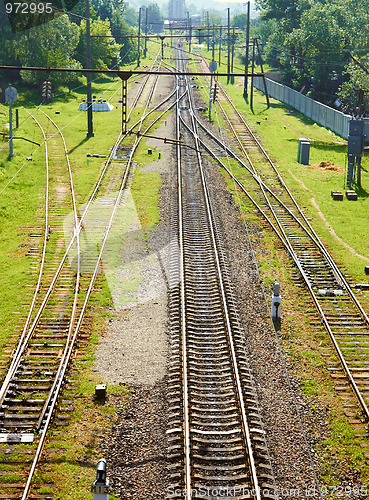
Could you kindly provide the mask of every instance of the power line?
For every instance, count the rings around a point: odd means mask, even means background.
[[[112,74],[120,76],[120,74],[132,74],[165,75],[182,76],[186,75],[201,76],[209,76],[213,75],[222,76],[230,76],[230,73],[193,72],[191,71],[187,72],[173,71],[158,71],[136,70],[129,70],[123,71],[121,70],[101,69],[59,68],[33,67],[0,65],[0,69],[31,71],[41,71],[50,73],[53,72],[57,72],[96,73]],[[264,73],[249,73],[248,76],[262,76]],[[233,73],[233,76],[244,76],[244,72],[240,73]]]

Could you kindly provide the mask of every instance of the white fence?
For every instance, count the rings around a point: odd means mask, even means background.
[[[296,91],[286,86],[266,78],[266,83],[269,96],[289,105],[296,109],[315,122],[331,130],[342,137],[348,138],[349,128],[348,122],[352,117],[329,107],[303,95]],[[262,77],[254,77],[254,86],[259,90],[264,91],[264,86]]]

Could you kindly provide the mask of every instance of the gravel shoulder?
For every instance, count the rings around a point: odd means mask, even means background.
[[[168,305],[167,284],[169,252],[173,235],[170,229],[170,210],[172,194],[175,187],[173,145],[149,138],[146,142],[148,147],[153,149],[153,161],[140,168],[144,173],[159,172],[163,181],[160,192],[160,223],[145,235],[135,215],[125,236],[122,247],[121,263],[115,271],[112,292],[114,306],[106,330],[102,332],[96,352],[94,370],[104,383],[126,385],[130,394],[128,404],[118,411],[113,420],[117,422],[113,427],[108,438],[101,442],[101,451],[107,460],[112,493],[122,499],[145,499],[160,500],[165,498],[167,483],[166,457],[167,449],[166,432],[168,407],[166,397],[166,374],[168,355]],[[169,137],[174,129],[174,118],[171,113],[153,135],[161,137]],[[166,92],[172,85],[172,77],[160,79],[159,93]],[[117,287],[117,282],[134,285]]]

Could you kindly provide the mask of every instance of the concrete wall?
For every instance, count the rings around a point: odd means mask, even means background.
[[[349,131],[348,122],[352,117],[329,107],[303,95],[296,91],[286,86],[266,78],[267,89],[270,96],[282,102],[290,105],[302,113],[306,116],[322,126],[326,127],[342,137],[347,138]],[[254,86],[259,90],[264,91],[264,86],[262,77],[254,77]]]

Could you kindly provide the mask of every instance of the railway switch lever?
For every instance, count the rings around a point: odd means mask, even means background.
[[[281,306],[280,285],[278,281],[273,282],[273,293],[272,297],[271,314],[272,320],[280,320],[281,318]]]
[[[109,481],[106,475],[106,460],[103,458],[99,460],[96,469],[96,478],[95,482],[91,486],[91,490],[90,490],[93,494],[93,500],[109,500]]]

